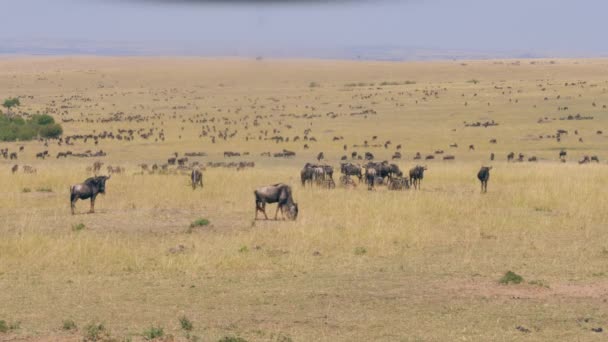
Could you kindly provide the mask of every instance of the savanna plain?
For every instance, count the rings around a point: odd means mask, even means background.
[[[25,117],[37,113],[51,114],[63,127],[63,141],[0,142],[0,149],[18,153],[16,161],[0,157],[0,328],[0,340],[65,341],[95,340],[236,341],[605,341],[608,335],[608,133],[608,60],[509,60],[425,62],[371,62],[298,60],[98,57],[4,57],[0,59],[0,98],[18,97],[21,105],[10,110]],[[420,190],[389,191],[386,186],[346,188],[339,183],[340,162],[365,163],[352,155],[374,154],[374,160],[395,163],[406,174],[415,165],[427,165]],[[254,189],[279,182],[290,184],[300,212],[296,220],[273,220],[274,204],[267,211],[272,220],[255,220]],[[90,215],[88,201],[77,201],[75,215],[70,214],[69,187],[91,177],[94,162],[104,163],[98,174],[113,172]],[[306,162],[316,163],[319,152],[325,155],[320,162],[335,167],[336,189],[300,185],[300,171]],[[188,166],[198,162],[203,171],[204,188],[191,189]],[[477,173],[481,166],[492,166],[487,193],[481,193]],[[167,165],[169,157],[185,158],[184,169]],[[597,156],[598,161],[579,163],[586,156]],[[284,150],[295,152],[295,156],[283,157]],[[26,165],[36,173],[23,172]],[[48,150],[44,159],[35,156]]]

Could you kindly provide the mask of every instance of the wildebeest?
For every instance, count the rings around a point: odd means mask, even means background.
[[[193,169],[190,177],[193,190],[196,189],[197,185],[200,185],[201,188],[203,188],[203,176],[201,171],[197,169]]]
[[[487,192],[487,185],[490,175],[490,171],[492,168],[491,166],[489,167],[482,166],[477,175],[477,178],[480,180],[481,184],[481,191],[482,193]]]
[[[561,150],[559,153],[559,157],[561,160],[565,160],[566,156],[567,156],[567,152],[565,150]]]
[[[18,164],[15,164],[11,169],[11,171],[13,174],[17,172],[19,167]]]
[[[96,197],[100,193],[105,195],[105,184],[108,179],[110,179],[110,176],[97,176],[86,179],[83,183],[71,186],[70,189],[70,198],[71,208],[72,214],[74,214],[75,204],[78,199],[86,199],[90,198],[91,202],[91,206],[90,213],[94,213],[94,206]]]
[[[306,186],[305,185],[308,181],[312,188],[312,184],[314,177],[314,168],[312,164],[308,163],[307,163],[301,171],[301,178],[302,186]]]
[[[416,167],[412,168],[409,172],[411,183],[414,187],[414,189],[420,189],[421,185],[421,180],[422,180],[424,176],[424,171],[428,169],[427,168],[426,166],[421,166],[417,165]]]
[[[342,163],[341,166],[341,173],[347,176],[357,176],[359,180],[360,182],[362,178],[362,171],[360,166],[355,164],[349,163]]]
[[[267,220],[268,218],[265,211],[265,207],[267,203],[278,203],[277,209],[275,213],[275,221],[277,217],[279,209],[284,219],[286,210],[287,214],[287,217],[292,220],[296,220],[298,213],[298,205],[293,200],[291,187],[282,183],[276,184],[259,188],[254,191],[256,209],[255,218],[257,221],[258,212],[261,211]]]

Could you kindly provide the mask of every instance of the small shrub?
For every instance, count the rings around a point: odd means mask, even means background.
[[[164,331],[162,327],[157,327],[152,326],[149,330],[144,331],[143,336],[146,340],[151,340],[165,336],[164,335]]]
[[[76,224],[72,225],[72,230],[75,231],[80,231],[85,229],[86,228],[85,224],[81,223]]]
[[[31,189],[29,188],[23,188],[22,191],[24,193],[30,193],[31,191]]]
[[[101,324],[97,324],[93,323],[86,326],[85,329],[84,341],[100,341],[104,340],[109,339],[110,335],[109,334],[106,330],[104,325],[100,323]]]
[[[191,331],[193,328],[193,323],[185,316],[183,316],[179,318],[180,325],[182,330],[187,331]]]
[[[50,188],[42,187],[40,188],[36,188],[36,191],[39,192],[45,192],[50,193],[54,191]]]
[[[550,288],[548,284],[545,282],[541,280],[532,280],[534,281],[529,281],[528,284],[533,285],[534,285],[545,288]]]
[[[245,339],[240,337],[226,336],[222,338],[217,342],[249,342]]]
[[[467,83],[469,83],[478,84],[480,81],[476,79],[470,79],[472,80],[468,80]]]
[[[5,333],[9,331],[9,327],[6,321],[2,320],[0,320],[0,333]]]
[[[62,329],[66,331],[70,331],[78,329],[76,323],[72,320],[64,320],[63,322]]]
[[[519,284],[523,282],[524,281],[523,277],[511,271],[509,271],[505,273],[505,274],[499,281],[499,283],[507,285],[512,283],[513,284]]]
[[[366,248],[362,247],[356,247],[354,250],[354,254],[357,255],[363,255],[367,253]]]
[[[204,218],[200,218],[191,223],[190,228],[207,226],[208,224],[209,226],[210,222],[208,219]]]
[[[320,87],[320,84],[316,82],[310,82],[309,85],[310,88],[315,88]]]
[[[242,246],[239,250],[240,253],[245,253],[249,251],[247,246]]]

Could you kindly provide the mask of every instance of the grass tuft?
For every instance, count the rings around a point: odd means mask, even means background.
[[[183,316],[179,318],[180,325],[182,330],[187,331],[191,331],[193,328],[193,323],[185,316]]]
[[[151,340],[165,336],[164,335],[164,331],[162,327],[156,327],[152,326],[147,330],[143,332],[143,337],[147,340]]]
[[[62,330],[69,331],[77,330],[77,326],[75,322],[72,320],[64,320],[62,326]]]

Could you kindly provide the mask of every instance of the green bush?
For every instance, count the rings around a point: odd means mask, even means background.
[[[200,218],[192,222],[190,226],[191,228],[198,227],[206,226],[210,224],[210,222],[208,219],[204,218]]]
[[[0,114],[0,141],[16,141],[14,140],[26,141],[34,139],[39,136],[45,138],[57,138],[63,134],[63,130],[61,125],[56,123],[53,117],[45,114],[43,115],[34,115],[26,120],[24,118],[17,116],[11,116]]]
[[[247,340],[243,338],[240,337],[226,336],[222,338],[217,342],[247,342]]]
[[[523,277],[511,271],[508,271],[499,281],[499,283],[507,285],[511,283],[515,284],[519,284],[523,282]]]
[[[39,133],[41,137],[46,138],[56,138],[60,137],[63,133],[63,129],[62,129],[61,125],[53,123],[41,127]]]

